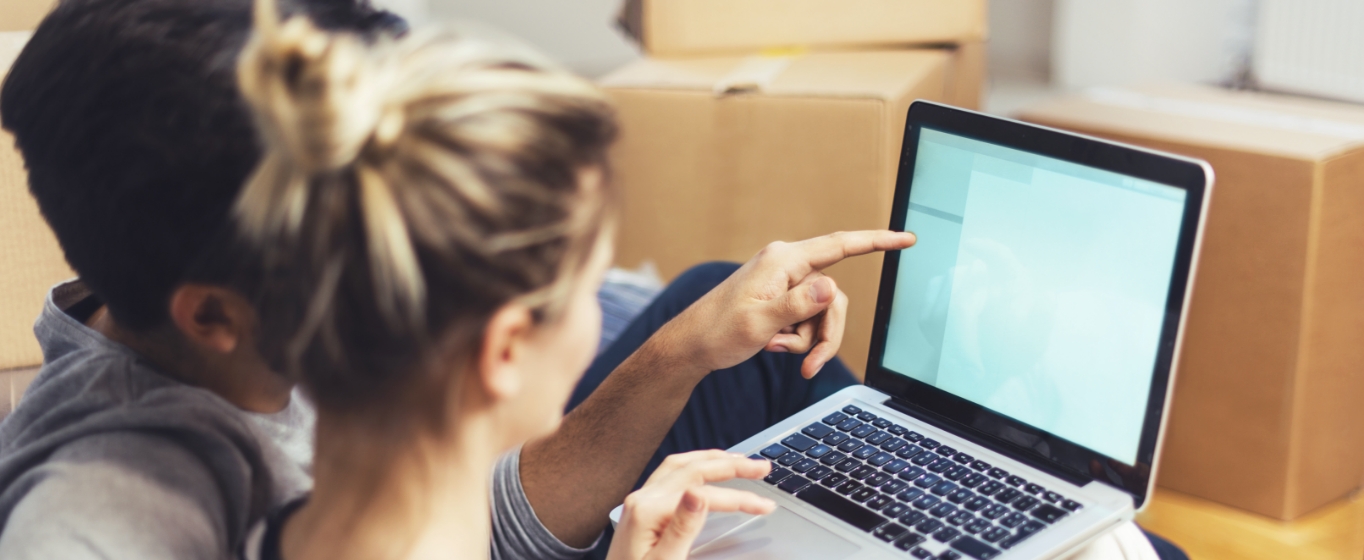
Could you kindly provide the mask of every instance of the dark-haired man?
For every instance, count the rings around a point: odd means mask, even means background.
[[[255,352],[252,307],[233,286],[230,206],[260,156],[255,134],[235,87],[235,59],[250,30],[251,0],[64,0],[39,26],[0,89],[0,115],[26,160],[31,190],[81,280],[55,287],[35,328],[46,355],[45,367],[19,407],[0,427],[0,558],[220,558],[241,544],[251,523],[309,487],[314,412]],[[818,270],[852,254],[907,247],[912,235],[865,231],[770,248],[742,268],[716,265],[698,269],[676,282],[594,366],[560,432],[502,460],[495,478],[493,555],[504,558],[570,558],[592,545],[607,525],[606,514],[664,454],[703,447],[727,447],[854,381],[836,358],[846,299]],[[349,0],[298,0],[283,3],[285,11],[306,13],[324,27],[369,35],[402,32],[402,21]]]

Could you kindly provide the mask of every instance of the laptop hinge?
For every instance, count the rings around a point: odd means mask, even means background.
[[[1094,479],[1090,476],[1058,466],[1042,457],[1038,456],[1036,452],[1023,446],[983,435],[957,422],[948,419],[897,397],[891,397],[882,404],[886,406],[924,421],[938,428],[976,444],[1002,453],[1013,459],[1077,486],[1083,486]]]

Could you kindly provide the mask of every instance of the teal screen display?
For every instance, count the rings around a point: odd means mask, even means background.
[[[1185,206],[1185,190],[925,128],[920,130],[905,229],[917,233],[919,243],[901,253],[882,366],[1124,462],[1136,462]]]

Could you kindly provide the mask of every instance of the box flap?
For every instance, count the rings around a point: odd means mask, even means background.
[[[1149,86],[1129,88],[1094,88],[1069,96],[1040,103],[1020,111],[1021,118],[1053,125],[1171,141],[1313,160],[1318,160],[1364,145],[1364,106],[1255,92],[1234,91],[1204,86]]]
[[[940,49],[769,54],[765,55],[667,59],[645,58],[625,66],[599,80],[603,87],[625,89],[661,89],[711,91],[720,95],[753,92],[776,96],[803,96],[896,99],[919,84],[930,74],[947,64],[950,54]]]

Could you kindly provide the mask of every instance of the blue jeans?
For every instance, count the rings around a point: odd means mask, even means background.
[[[637,489],[668,455],[702,449],[729,448],[774,424],[857,382],[844,363],[838,359],[831,360],[813,380],[805,380],[799,373],[805,355],[763,352],[732,368],[713,372],[697,385],[681,414],[650,461],[636,484]],[[653,300],[595,360],[575,389],[568,406],[569,411],[585,400],[603,380],[662,326],[733,273],[739,265],[731,263],[707,263],[692,268],[678,277]],[[1181,550],[1166,541],[1148,533],[1162,560],[1188,560]],[[613,534],[609,528],[601,543],[587,558],[604,558]]]

